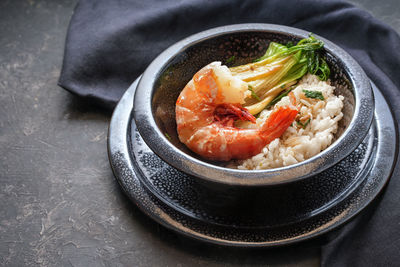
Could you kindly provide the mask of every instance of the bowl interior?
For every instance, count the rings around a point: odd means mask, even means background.
[[[157,126],[161,132],[165,134],[170,142],[184,153],[201,160],[221,166],[226,163],[206,161],[191,151],[183,144],[179,140],[176,129],[175,114],[175,103],[181,91],[199,69],[213,61],[220,61],[229,67],[243,64],[251,62],[264,54],[270,42],[277,42],[285,44],[289,42],[297,43],[301,38],[297,36],[276,32],[255,31],[239,32],[219,35],[196,43],[182,50],[175,56],[163,67],[154,84],[152,102],[152,113],[155,119]],[[353,87],[343,62],[332,54],[328,49],[324,49],[323,53],[331,70],[330,80],[332,85],[336,87],[335,94],[345,96],[343,112],[344,116],[340,123],[335,138],[336,139],[343,133],[350,123],[354,113],[354,106],[355,100]]]

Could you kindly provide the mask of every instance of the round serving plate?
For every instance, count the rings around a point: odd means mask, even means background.
[[[221,215],[208,205],[205,192],[194,178],[175,169],[156,156],[145,144],[137,130],[132,116],[133,98],[138,81],[137,79],[123,96],[113,114],[109,130],[108,147],[110,162],[116,178],[128,196],[142,211],[161,224],[180,233],[196,239],[223,245],[250,247],[269,247],[289,244],[319,236],[343,224],[352,218],[368,205],[378,194],[389,180],[397,154],[397,133],[391,111],[379,90],[373,85],[375,97],[375,119],[367,136],[355,151],[338,164],[321,173],[319,179],[331,179],[333,188],[339,188],[340,193],[325,201],[325,188],[320,195],[320,204],[300,209],[303,214],[289,215],[285,221],[274,221],[256,220],[230,214]]]

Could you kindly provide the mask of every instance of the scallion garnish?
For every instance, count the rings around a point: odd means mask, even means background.
[[[303,90],[303,93],[304,91],[306,97],[308,98],[324,100],[324,97],[321,91],[317,91]]]

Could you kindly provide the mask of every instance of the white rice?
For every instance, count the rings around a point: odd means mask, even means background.
[[[291,165],[305,160],[319,153],[330,145],[338,128],[338,122],[343,116],[342,110],[344,96],[334,96],[334,87],[328,82],[319,81],[318,76],[307,74],[301,80],[293,91],[297,101],[301,106],[297,120],[305,123],[310,118],[309,122],[305,128],[295,122],[289,127],[281,137],[276,139],[263,148],[262,152],[244,161],[239,161],[238,169],[268,169]],[[314,99],[305,97],[303,90],[316,91],[322,92],[325,100]],[[257,120],[257,124],[260,125],[266,120],[271,111],[263,110]],[[289,103],[289,97],[286,96],[274,106],[284,105]]]

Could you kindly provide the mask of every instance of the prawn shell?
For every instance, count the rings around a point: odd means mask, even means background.
[[[177,129],[179,140],[183,143],[191,150],[202,157],[209,160],[226,161],[233,159],[245,159],[257,154],[269,143],[276,138],[281,136],[294,120],[298,112],[296,107],[292,105],[288,107],[280,107],[275,111],[271,115],[267,120],[260,128],[252,129],[243,129],[225,125],[215,120],[214,114],[218,105],[226,103],[224,97],[223,90],[218,83],[214,68],[220,67],[218,63],[214,62],[206,66],[196,73],[193,78],[185,87],[180,94],[176,102],[176,115]]]

